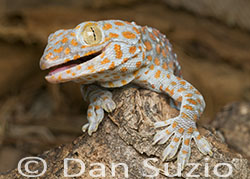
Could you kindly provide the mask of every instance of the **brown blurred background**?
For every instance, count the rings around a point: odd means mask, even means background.
[[[81,127],[86,121],[86,104],[81,98],[79,86],[73,83],[54,85],[48,84],[44,78],[47,72],[39,70],[39,62],[49,34],[59,29],[66,28],[71,28],[84,21],[90,20],[119,19],[136,22],[140,25],[147,25],[157,28],[168,37],[174,48],[182,67],[184,77],[200,90],[206,99],[207,106],[206,111],[201,120],[202,123],[208,123],[212,121],[215,115],[224,105],[236,101],[250,101],[250,1],[238,0],[236,4],[234,0],[188,0],[94,0],[0,0],[0,172],[5,172],[16,167],[18,160],[24,156],[35,155],[58,145],[70,143],[73,139],[82,134]]]

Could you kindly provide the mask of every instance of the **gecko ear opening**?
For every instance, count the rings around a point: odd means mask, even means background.
[[[102,33],[100,28],[96,25],[91,24],[91,25],[86,26],[81,33],[82,36],[85,43],[89,45],[99,44],[97,43],[101,42],[102,38]]]

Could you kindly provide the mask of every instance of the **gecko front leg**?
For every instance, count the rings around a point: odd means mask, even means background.
[[[84,133],[88,128],[88,134],[92,136],[92,133],[96,131],[100,123],[104,117],[104,110],[107,112],[111,112],[116,108],[116,104],[115,103],[112,99],[112,94],[111,92],[100,87],[95,85],[82,85],[81,88],[81,92],[84,100],[90,102],[87,112],[87,116],[88,122],[87,124],[83,125],[82,129]]]

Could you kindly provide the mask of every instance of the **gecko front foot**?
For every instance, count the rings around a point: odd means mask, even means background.
[[[155,128],[157,128],[166,126],[166,128],[160,131],[158,131],[154,137],[154,144],[158,143],[159,144],[163,144],[167,142],[172,135],[172,138],[170,143],[165,149],[163,152],[162,160],[168,160],[173,158],[176,154],[178,150],[180,143],[181,147],[178,153],[177,159],[177,163],[179,163],[181,168],[181,170],[183,170],[190,157],[191,151],[191,145],[190,147],[191,139],[193,138],[199,150],[205,155],[207,154],[212,155],[211,147],[210,145],[205,138],[201,137],[201,136],[198,130],[197,130],[195,122],[190,120],[188,121],[183,119],[178,116],[179,117],[172,118],[165,121],[156,122],[155,124]]]
[[[116,104],[115,103],[112,99],[112,93],[108,91],[102,91],[98,94],[94,95],[92,99],[90,100],[90,104],[87,111],[87,115],[88,123],[82,126],[82,131],[85,132],[88,128],[88,134],[90,135],[97,130],[100,123],[104,117],[104,110],[107,112],[111,112],[116,108]]]

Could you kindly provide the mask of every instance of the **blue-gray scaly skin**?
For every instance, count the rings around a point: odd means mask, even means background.
[[[190,141],[194,139],[200,151],[204,154],[208,154],[212,155],[211,146],[199,133],[196,127],[196,122],[200,117],[205,107],[205,102],[201,94],[188,82],[183,79],[181,75],[181,69],[175,54],[172,51],[171,45],[164,35],[157,30],[153,28],[145,26],[143,27],[129,22],[118,20],[107,20],[103,21],[90,21],[81,23],[72,29],[64,30],[59,30],[49,36],[48,43],[40,62],[41,69],[55,68],[45,78],[52,83],[60,83],[70,81],[78,82],[82,84],[81,89],[84,99],[90,102],[88,113],[88,123],[83,126],[83,131],[87,130],[90,135],[97,130],[99,124],[102,120],[104,116],[104,111],[111,112],[117,107],[112,99],[112,93],[108,91],[108,88],[120,87],[130,83],[134,83],[154,91],[168,95],[174,99],[179,105],[180,114],[177,117],[154,123],[156,128],[165,127],[163,130],[157,132],[154,138],[154,143],[164,144],[172,137],[170,143],[163,152],[163,160],[173,158],[176,154],[180,145],[181,145],[177,158],[183,169],[190,157],[191,150],[190,145]]]

